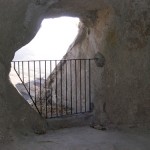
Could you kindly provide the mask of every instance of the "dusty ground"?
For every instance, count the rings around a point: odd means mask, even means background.
[[[45,135],[33,136],[29,136],[23,137],[11,144],[3,146],[0,147],[0,150],[150,150],[150,130],[138,129],[119,130],[117,129],[103,131],[94,129],[89,127],[77,127],[79,128],[60,129],[62,130],[50,131]]]

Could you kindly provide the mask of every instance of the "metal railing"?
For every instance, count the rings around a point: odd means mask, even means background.
[[[12,66],[17,74],[20,80],[22,85],[24,86],[25,90],[28,95],[30,100],[32,101],[31,106],[38,111],[41,116],[48,118],[59,117],[76,114],[90,112],[92,111],[91,90],[91,62],[95,59],[71,59],[67,60],[44,60],[22,61],[13,61]]]

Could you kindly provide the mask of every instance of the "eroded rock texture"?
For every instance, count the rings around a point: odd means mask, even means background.
[[[149,17],[150,6],[148,1],[125,1],[127,2],[115,3],[115,2],[102,9],[97,12],[96,20],[94,22],[89,20],[83,20],[86,30],[86,35],[84,31],[84,37],[81,43],[77,43],[75,42],[73,47],[68,53],[66,57],[68,58],[93,57],[97,52],[101,52],[104,56],[107,61],[103,69],[95,68],[92,84],[94,88],[92,90],[92,98],[94,102],[95,106],[95,121],[100,124],[105,125],[112,123],[115,124],[124,124],[133,125],[149,123],[150,108],[149,93],[149,88],[150,83],[149,78],[149,53],[150,35],[149,31],[150,23],[150,15]]]
[[[36,33],[39,27],[39,23],[41,20],[42,13],[42,9],[40,9],[38,5],[29,0],[23,2],[17,1],[19,0],[8,2],[10,1],[5,1],[1,0],[0,3],[1,8],[0,11],[0,21],[1,19],[0,28],[0,88],[0,141],[4,142],[12,139],[14,134],[11,132],[20,132],[26,134],[26,132],[32,129],[36,132],[40,133],[45,132],[46,123],[38,114],[33,111],[30,107],[22,98],[15,89],[10,83],[8,75],[10,70],[10,63],[13,58],[15,51],[24,45],[32,39]]]
[[[92,58],[99,52],[103,54],[105,58],[106,62],[104,68],[99,68],[92,64],[92,100],[94,101],[95,111],[95,123],[103,125],[114,124],[118,125],[123,124],[128,125],[149,124],[150,107],[149,94],[149,60],[149,26],[150,28],[149,9],[150,7],[149,2],[145,1],[140,2],[134,1],[129,1],[127,2],[114,2],[98,10],[88,18],[81,17],[82,23],[78,37],[70,47],[67,54],[63,57],[66,59],[75,58]]]
[[[95,104],[95,121],[101,124],[107,124],[111,123],[118,124],[144,124],[150,122],[150,82],[149,78],[150,72],[150,63],[149,59],[150,55],[150,4],[149,0],[124,0],[120,1],[116,0],[109,0],[105,1],[101,0],[95,0],[91,1],[85,0],[47,0],[31,0],[21,1],[17,0],[13,1],[4,0],[0,0],[0,21],[0,76],[0,125],[1,127],[0,132],[1,138],[3,141],[5,135],[8,140],[11,134],[6,134],[8,131],[12,132],[16,125],[19,127],[15,129],[32,128],[36,130],[41,130],[45,124],[36,113],[35,114],[19,95],[12,85],[10,84],[8,76],[10,68],[10,63],[16,50],[29,42],[35,35],[43,18],[48,17],[56,17],[66,15],[80,17],[84,25],[84,30],[80,37],[75,41],[67,55],[66,58],[75,58],[82,57],[86,58],[93,57],[97,52],[101,52],[107,60],[103,69],[95,69],[92,83],[94,86],[92,93],[92,98]],[[40,125],[36,124],[40,122]]]

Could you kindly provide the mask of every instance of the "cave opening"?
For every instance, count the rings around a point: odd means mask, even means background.
[[[36,35],[32,41],[20,49],[16,52],[13,60],[17,61],[20,60],[42,60],[59,59],[63,59],[61,58],[65,55],[68,48],[74,40],[78,33],[78,30],[79,18],[68,17],[64,16],[66,17],[60,17],[52,19],[44,19],[41,24],[41,27]]]
[[[79,18],[72,17],[68,17],[64,16],[65,17],[60,17],[52,19],[44,19],[41,24],[41,27],[32,41],[17,51],[15,54],[13,61],[27,61],[27,63],[24,63],[22,67],[22,63],[21,63],[16,67],[20,69],[20,77],[24,76],[22,82],[21,80],[17,75],[14,69],[14,68],[13,64],[12,66],[10,74],[10,79],[12,83],[17,89],[19,92],[24,98],[26,100],[31,104],[32,102],[29,95],[27,91],[22,84],[23,81],[26,86],[26,83],[29,87],[29,83],[30,81],[32,85],[32,81],[34,77],[33,69],[34,69],[33,65],[30,66],[30,80],[29,77],[29,69],[28,62],[32,60],[32,61],[39,60],[61,60],[65,54],[66,54],[69,47],[73,42],[75,39],[78,33]],[[51,72],[55,67],[55,63],[54,61],[51,65],[52,65],[52,69]],[[45,78],[49,76],[49,72],[47,70],[47,74]],[[42,62],[40,66],[44,66],[44,62]],[[40,76],[39,72],[36,72],[37,76]],[[37,63],[36,66],[38,70],[39,65]],[[47,68],[50,68],[50,63],[49,65],[48,63]],[[43,81],[37,81],[37,85],[38,83]],[[42,71],[40,75],[44,78],[42,75]],[[34,88],[34,86],[33,86],[29,88]],[[25,70],[23,73],[23,69]],[[43,72],[46,70],[42,70]]]

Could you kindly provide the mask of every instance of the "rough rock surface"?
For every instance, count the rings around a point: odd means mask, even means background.
[[[134,1],[129,1],[127,2],[123,2],[116,7],[115,8],[113,4],[101,9],[87,19],[82,19],[82,23],[80,29],[79,34],[74,42],[70,47],[67,53],[64,57],[64,59],[85,58],[93,58],[99,52],[103,54],[105,58],[106,62],[104,68],[99,68],[92,64],[92,101],[94,101],[95,111],[95,115],[94,124],[106,125],[113,124],[119,125],[121,124],[132,125],[149,124],[150,120],[150,116],[149,85],[149,58],[150,34],[149,30],[150,24],[150,18],[149,14],[150,8],[149,2],[145,1],[140,2]]]
[[[100,0],[71,0],[31,0],[21,1],[17,0],[13,1],[4,0],[0,0],[0,21],[1,19],[0,28],[0,105],[0,140],[5,141],[12,140],[11,133],[14,129],[21,130],[34,128],[35,131],[42,132],[46,130],[42,127],[46,125],[40,118],[19,95],[13,86],[10,84],[8,76],[10,69],[10,63],[13,58],[15,51],[30,41],[36,34],[40,26],[42,19],[46,17],[56,17],[66,15],[80,17],[86,28],[86,34],[72,46],[72,53],[76,55],[68,54],[68,57],[93,57],[97,52],[101,52],[107,60],[104,69],[94,71],[95,76],[92,81],[95,88],[93,89],[92,96],[95,103],[95,119],[97,123],[104,124],[112,123],[117,124],[141,124],[150,123],[150,82],[149,78],[150,70],[150,63],[149,59],[150,53],[150,4],[150,0],[145,0],[141,1],[137,0],[106,0],[108,1]]]

